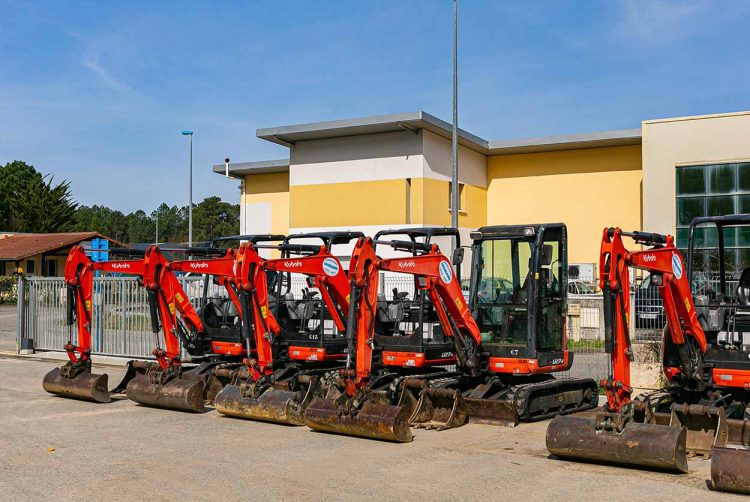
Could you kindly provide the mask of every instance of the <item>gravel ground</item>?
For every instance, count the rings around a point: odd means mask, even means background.
[[[0,490],[3,500],[206,500],[210,499],[241,500],[444,500],[467,499],[511,500],[731,500],[732,496],[708,491],[709,462],[691,459],[689,475],[674,475],[548,459],[544,438],[546,423],[524,424],[516,428],[470,425],[443,432],[415,430],[413,443],[393,444],[313,432],[304,427],[290,427],[225,418],[214,411],[199,415],[147,408],[121,398],[110,404],[96,404],[50,396],[41,389],[42,376],[56,363],[0,356]],[[99,368],[110,373],[111,386],[122,373],[121,368]]]

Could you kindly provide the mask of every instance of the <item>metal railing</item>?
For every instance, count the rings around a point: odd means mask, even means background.
[[[152,332],[146,293],[134,277],[96,277],[94,284],[94,295],[92,303],[92,345],[94,354],[143,358],[150,358],[151,351],[158,345],[163,345],[163,336]],[[36,350],[61,351],[69,339],[76,340],[76,328],[65,324],[66,287],[63,278],[26,277],[18,279],[24,284],[19,284],[19,304],[19,317],[18,343],[20,348],[22,338],[31,339]],[[566,328],[569,349],[575,352],[573,369],[560,375],[564,377],[590,376],[599,379],[606,376],[608,357],[604,351],[604,323],[602,294],[569,295]],[[631,296],[631,330],[634,343],[659,341],[663,325],[660,320],[643,317],[640,322],[638,309],[645,300],[651,305],[662,305],[657,293],[653,295],[655,288],[641,288],[641,281],[636,281]],[[410,300],[414,292],[414,278],[403,274],[380,274],[380,292],[389,302],[394,300],[394,289],[398,292],[407,292]],[[202,276],[184,276],[179,278],[186,293],[197,309],[203,294],[204,280]],[[307,285],[304,276],[292,274],[288,290],[296,301],[302,300],[303,290]],[[225,290],[209,281],[208,298],[226,297]],[[324,332],[332,334],[336,330],[331,320],[324,320]],[[320,321],[312,318],[307,326],[313,330]]]

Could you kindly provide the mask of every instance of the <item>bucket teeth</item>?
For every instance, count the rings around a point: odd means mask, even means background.
[[[413,440],[405,407],[367,401],[355,412],[347,415],[333,399],[315,398],[305,412],[304,416],[305,422],[311,429],[324,432],[397,442],[409,442]]]
[[[200,375],[183,374],[183,376],[174,378],[162,384],[154,381],[148,373],[134,377],[127,385],[126,392],[128,398],[136,402],[149,406],[183,411],[202,412],[206,411],[204,404],[204,398],[205,382]]]
[[[598,463],[627,465],[683,473],[687,472],[686,439],[686,429],[661,425],[643,424],[632,422],[627,424],[620,433],[597,429],[594,420],[569,416],[560,416],[552,420],[547,428],[546,441],[547,449],[554,455],[561,458]]]
[[[302,405],[297,392],[280,390],[272,388],[267,389],[256,398],[244,395],[240,386],[236,385],[227,385],[216,395],[215,402],[216,410],[223,414],[234,417],[291,425],[304,425],[304,420],[302,416]]]
[[[43,389],[49,393],[65,397],[86,400],[101,403],[110,403],[111,397],[108,388],[108,374],[97,375],[87,371],[80,373],[72,378],[65,377],[61,374],[61,370],[58,366],[45,375],[43,381]]]

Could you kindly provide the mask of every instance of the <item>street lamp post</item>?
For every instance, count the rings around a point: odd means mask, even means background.
[[[193,130],[183,130],[181,135],[189,136],[190,140],[190,156],[189,179],[189,203],[188,212],[189,220],[188,224],[189,236],[189,247],[192,247],[193,239],[192,209],[193,202],[192,199],[193,192],[192,188],[193,158]]]

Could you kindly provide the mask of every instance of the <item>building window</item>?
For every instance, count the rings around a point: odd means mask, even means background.
[[[33,260],[27,260],[26,263],[26,268],[25,273],[28,274],[34,274],[35,272],[35,261]]]
[[[750,213],[750,162],[744,162],[680,167],[676,168],[676,245],[683,251],[687,248],[690,222],[696,217],[705,216],[718,216],[743,213]],[[725,228],[723,237],[727,253],[737,256],[747,254],[750,249],[750,236],[747,231],[736,228]],[[718,244],[718,238],[707,229],[697,228],[695,234],[695,248],[715,248]]]
[[[53,259],[51,260],[47,260],[45,263],[45,270],[44,272],[46,277],[56,277],[57,275],[57,261]]]
[[[465,206],[465,198],[464,200],[465,194],[465,184],[459,182],[459,211],[465,211],[466,207]],[[449,210],[452,210],[452,182],[448,182],[448,206]]]

